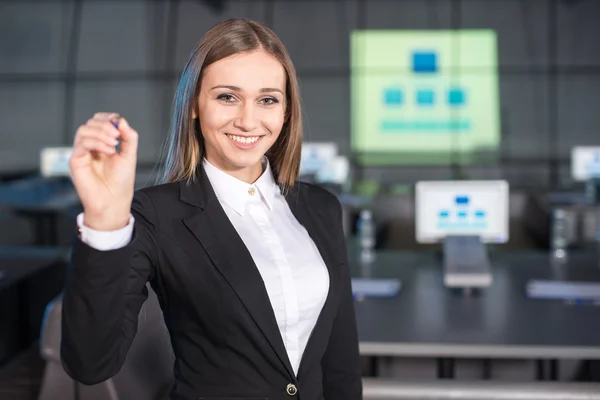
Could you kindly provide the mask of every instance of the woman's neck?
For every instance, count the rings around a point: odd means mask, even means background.
[[[265,167],[261,159],[256,165],[245,167],[236,167],[226,162],[217,162],[207,157],[207,161],[217,168],[241,181],[246,182],[244,183],[252,184],[258,180],[264,171]]]

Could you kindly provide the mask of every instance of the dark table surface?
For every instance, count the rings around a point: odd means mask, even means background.
[[[0,246],[0,292],[15,284],[29,276],[58,262],[65,262],[68,255],[68,249],[48,247],[4,247]]]
[[[74,208],[80,207],[80,201],[70,178],[65,177],[47,178],[36,175],[4,184],[0,184],[0,206],[8,210],[12,210],[23,213],[36,214],[56,213],[67,212]],[[135,187],[137,190],[153,183],[153,170],[143,169],[136,172],[136,178]]]
[[[530,279],[578,281],[600,281],[600,265],[594,252],[570,253],[568,265],[553,267],[548,252],[491,252],[490,259],[492,264],[493,284],[476,295],[464,296],[443,286],[442,258],[434,253],[387,251],[379,252],[372,267],[361,267],[350,249],[351,270],[354,277],[399,278],[403,287],[397,297],[382,299],[369,298],[355,302],[362,355],[447,357],[540,358],[600,358],[600,306],[585,304],[571,304],[558,300],[537,300],[527,298],[525,287]]]

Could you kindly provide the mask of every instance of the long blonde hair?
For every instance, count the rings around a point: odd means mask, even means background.
[[[269,150],[266,155],[270,163],[277,182],[284,187],[293,187],[299,172],[302,137],[302,127],[301,104],[298,83],[294,66],[282,42],[272,30],[262,23],[244,19],[228,19],[212,27],[198,43],[193,50],[181,76],[175,97],[171,122],[162,157],[163,166],[158,178],[158,183],[163,183],[180,181],[191,182],[197,178],[198,168],[204,156],[204,143],[198,119],[193,119],[193,113],[197,106],[203,74],[206,68],[213,63],[237,53],[263,49],[277,59],[283,66],[286,74],[286,113],[283,127],[278,139]]]

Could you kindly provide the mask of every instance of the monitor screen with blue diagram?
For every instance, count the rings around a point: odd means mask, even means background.
[[[391,158],[391,164],[426,164],[469,163],[474,161],[476,153],[496,153],[500,142],[500,122],[496,32],[488,30],[418,31],[384,30],[360,30],[352,32],[351,43],[351,138],[352,150],[360,159],[362,155],[398,155]],[[370,157],[374,164],[378,158]]]
[[[600,178],[600,147],[586,146],[577,146],[572,149],[571,154],[571,173],[573,181],[585,181],[596,178]]]
[[[489,181],[422,181],[417,183],[415,196],[416,232],[416,240],[421,243],[433,243],[441,241],[448,236],[468,235],[479,236],[483,243],[504,243],[508,241],[509,231],[509,189],[507,181],[497,180]]]

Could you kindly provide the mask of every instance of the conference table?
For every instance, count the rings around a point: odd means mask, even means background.
[[[467,295],[443,286],[442,255],[431,252],[380,251],[371,265],[361,264],[350,246],[349,260],[352,277],[383,278],[400,279],[402,287],[397,296],[386,298],[366,298],[355,301],[361,355],[379,357],[438,358],[438,375],[443,378],[453,376],[453,358],[548,360],[567,359],[600,359],[600,306],[589,303],[584,304],[553,300],[532,299],[527,297],[526,284],[531,279],[593,282],[600,281],[600,266],[595,252],[570,252],[567,264],[559,265],[552,263],[548,252],[534,251],[504,252],[500,250],[490,252],[493,280],[492,285],[478,293]],[[555,364],[550,363],[550,380],[556,377]]]

